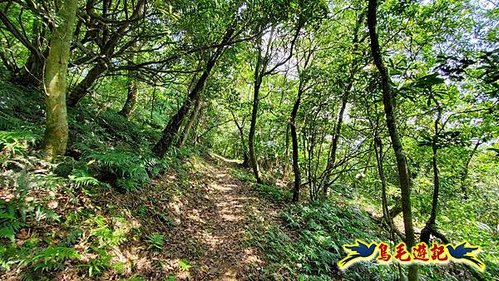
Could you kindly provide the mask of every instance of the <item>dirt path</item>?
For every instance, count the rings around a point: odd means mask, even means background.
[[[201,163],[192,163],[195,173],[189,176],[191,188],[168,205],[176,225],[167,236],[165,245],[169,259],[166,264],[175,272],[178,279],[199,280],[260,280],[261,270],[264,260],[261,253],[255,248],[249,246],[247,242],[250,228],[256,227],[259,220],[264,221],[275,217],[277,211],[269,204],[262,201],[251,187],[231,175],[229,167],[234,164],[213,159],[208,166]]]

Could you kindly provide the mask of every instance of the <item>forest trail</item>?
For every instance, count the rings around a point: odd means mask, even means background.
[[[240,280],[257,279],[264,263],[264,259],[258,249],[250,246],[248,242],[250,230],[259,224],[275,217],[278,210],[258,197],[257,192],[249,184],[245,183],[231,175],[230,170],[234,163],[212,156],[207,162],[192,158],[189,162],[193,167],[193,174],[189,175],[189,186],[187,191],[169,204],[170,215],[175,223],[174,229],[167,235],[165,243],[169,258],[167,262],[179,280]]]

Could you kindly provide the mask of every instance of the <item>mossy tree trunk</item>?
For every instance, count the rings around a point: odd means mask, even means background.
[[[44,140],[43,150],[48,160],[52,160],[56,156],[65,154],[68,138],[68,127],[66,101],[66,79],[70,54],[70,46],[73,34],[73,27],[76,20],[77,0],[60,0],[55,2],[56,6],[56,26],[51,37],[49,53],[46,61],[44,83],[44,87],[46,95],[46,128]]]
[[[128,84],[127,86],[128,90],[127,94],[127,98],[119,114],[123,115],[124,117],[129,118],[131,114],[135,108],[137,102],[138,92],[138,87],[131,74],[128,74]]]

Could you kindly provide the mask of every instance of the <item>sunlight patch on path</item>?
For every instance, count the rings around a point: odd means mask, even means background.
[[[167,262],[179,280],[239,280],[258,279],[264,260],[256,248],[249,247],[245,241],[245,230],[252,224],[274,212],[266,210],[262,212],[262,205],[250,186],[246,185],[226,172],[226,167],[219,166],[203,163],[197,163],[197,172],[190,177],[191,187],[181,199],[176,198],[169,205],[173,219],[176,223],[174,228],[166,237],[167,252],[170,258]],[[176,262],[179,260],[188,260],[191,266],[188,276],[181,274]]]

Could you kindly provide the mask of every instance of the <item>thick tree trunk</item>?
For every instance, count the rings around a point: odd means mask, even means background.
[[[66,79],[70,54],[70,45],[73,33],[72,31],[76,20],[77,0],[67,0],[65,1],[57,1],[57,16],[58,24],[54,30],[50,43],[50,48],[46,63],[44,86],[46,93],[46,127],[43,149],[47,159],[51,160],[56,156],[65,154],[68,138],[68,128],[66,102]]]
[[[376,30],[377,19],[376,18],[377,0],[369,0],[368,7],[368,14],[367,18],[369,33],[371,41],[371,49],[374,62],[380,74],[384,108],[387,126],[392,143],[392,147],[395,153],[399,178],[399,184],[401,192],[401,202],[402,200],[404,226],[407,246],[410,250],[415,244],[415,237],[412,219],[412,214],[410,196],[410,179],[407,165],[407,161],[398,132],[395,116],[393,109],[393,97],[389,80],[388,71],[383,62]],[[408,279],[411,281],[418,280],[418,266],[415,264],[409,266]]]
[[[136,84],[132,77],[131,78],[129,74],[128,79],[128,89],[127,98],[123,106],[123,107],[119,113],[120,114],[127,118],[130,116],[134,109],[136,105],[138,93],[138,89]]]

